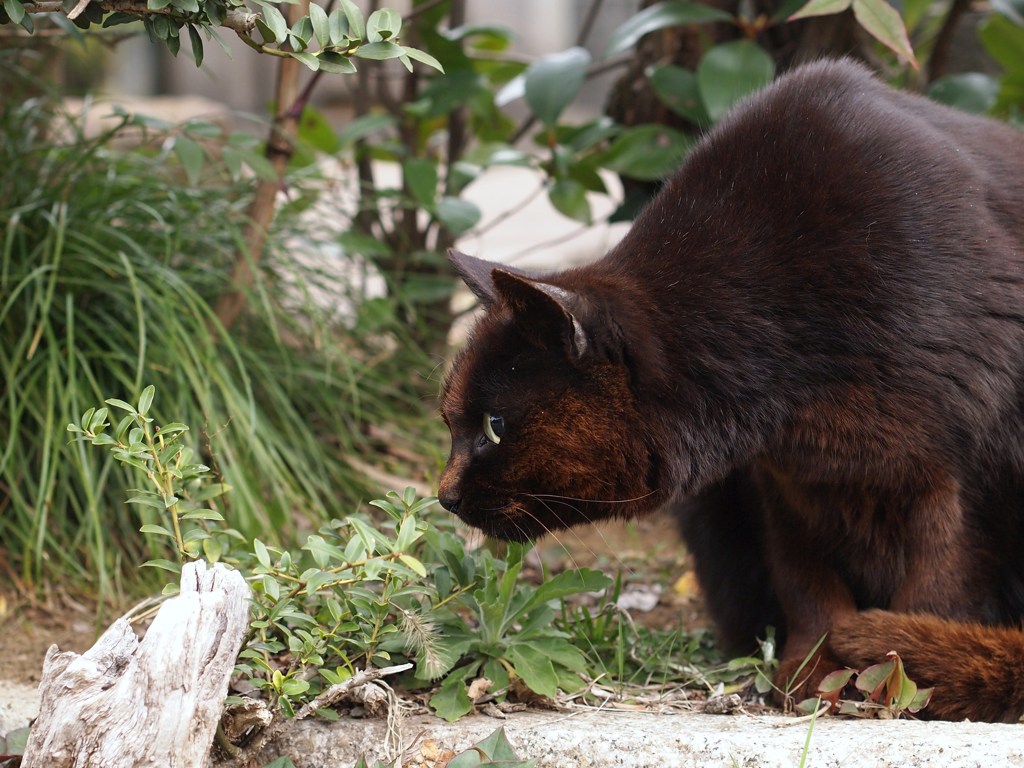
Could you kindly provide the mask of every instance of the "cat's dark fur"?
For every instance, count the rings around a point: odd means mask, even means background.
[[[499,538],[520,539],[609,516],[633,516],[688,499],[683,529],[713,616],[730,648],[748,650],[768,622],[785,634],[778,680],[783,685],[822,636],[829,634],[800,693],[813,690],[822,675],[845,664],[860,668],[898,650],[917,683],[937,686],[929,712],[934,717],[1013,721],[1024,712],[1024,341],[1024,136],[1009,127],[892,90],[850,62],[822,62],[797,69],[740,106],[709,134],[609,255],[591,265],[537,278],[456,253],[452,262],[487,309],[446,381],[441,410],[452,434],[452,452],[440,483],[440,502],[468,522]],[[486,415],[501,418],[497,445],[484,432]]]

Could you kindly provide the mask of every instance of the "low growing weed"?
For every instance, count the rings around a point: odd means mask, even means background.
[[[188,444],[189,426],[173,421],[158,426],[151,414],[156,390],[150,385],[134,403],[110,398],[102,408],[91,408],[66,429],[78,440],[109,449],[116,460],[135,469],[148,482],[128,499],[143,521],[141,531],[169,556],[153,558],[144,565],[178,573],[182,563],[201,557],[233,566],[244,572],[254,592],[253,618],[238,664],[238,672],[287,716],[330,686],[351,677],[359,668],[415,661],[415,667],[402,682],[411,689],[426,689],[442,681],[430,704],[439,715],[452,720],[473,709],[466,685],[485,674],[499,697],[516,681],[543,697],[582,687],[587,663],[568,633],[556,626],[558,600],[574,593],[604,589],[610,580],[595,570],[564,571],[536,587],[518,581],[524,548],[514,546],[505,560],[484,549],[467,553],[459,536],[425,519],[435,500],[417,498],[412,489],[370,503],[384,514],[374,521],[361,514],[330,521],[295,551],[257,539],[249,542],[226,523],[221,501],[230,488],[217,480]],[[114,424],[109,419],[114,410],[121,414]]]

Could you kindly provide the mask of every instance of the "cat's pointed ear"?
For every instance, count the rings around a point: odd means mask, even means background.
[[[502,297],[509,306],[528,338],[543,346],[558,345],[573,358],[581,358],[587,349],[587,335],[577,316],[578,298],[572,292],[520,273],[508,271],[503,267],[491,269],[491,280],[496,293]]]
[[[498,297],[491,274],[498,264],[465,254],[455,249],[448,249],[448,258],[458,275],[485,307],[489,307],[496,302]]]

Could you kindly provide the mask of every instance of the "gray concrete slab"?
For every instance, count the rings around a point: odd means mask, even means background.
[[[409,717],[400,724],[404,749],[402,766],[432,767],[447,750],[462,751],[502,726],[519,757],[536,759],[537,768],[792,768],[800,766],[810,726],[809,721],[772,716],[626,713],[610,711],[582,711],[570,714],[531,712],[512,714],[505,721],[474,715],[450,725],[430,716]],[[815,721],[804,764],[808,768],[989,768],[1024,765],[1024,726],[962,723],[845,720],[826,718]],[[395,756],[386,754],[387,727],[382,721],[344,721],[336,723],[303,723],[279,746],[281,754],[288,754],[298,768],[330,768],[353,765],[361,754],[373,759]]]

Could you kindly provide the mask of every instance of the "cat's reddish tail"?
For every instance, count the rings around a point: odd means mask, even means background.
[[[836,623],[830,632],[829,644],[836,658],[852,668],[861,669],[884,660],[888,651],[896,651],[903,660],[908,677],[922,687],[934,687],[933,699],[920,716],[931,719],[1001,722],[1017,722],[1024,713],[1024,630],[955,621],[928,615],[872,610],[848,615]]]

